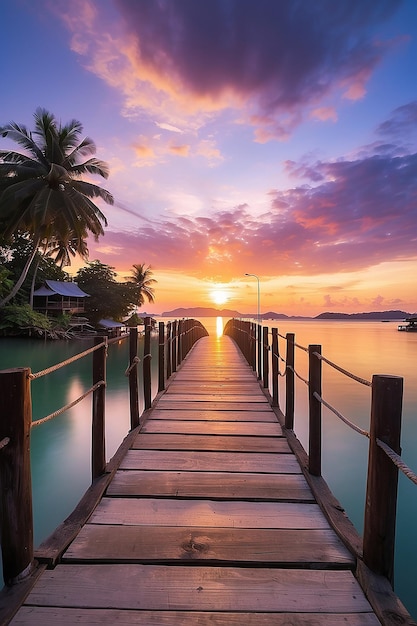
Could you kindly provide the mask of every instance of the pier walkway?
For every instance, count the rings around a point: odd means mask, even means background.
[[[11,623],[15,626],[37,625],[109,624],[159,626],[253,625],[336,626],[344,624],[369,626],[380,624],[353,574],[355,560],[330,527],[313,496],[283,433],[279,421],[249,366],[230,337],[207,337],[200,339],[145,417],[140,429],[97,507],[54,569],[44,570]]]

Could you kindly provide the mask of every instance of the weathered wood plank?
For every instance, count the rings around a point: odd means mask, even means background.
[[[277,423],[257,422],[247,422],[241,423],[237,422],[217,421],[206,422],[201,420],[195,422],[169,419],[165,420],[156,420],[150,419],[143,426],[141,433],[148,434],[157,434],[210,435],[227,435],[231,436],[235,435],[257,437],[279,437],[282,433],[282,429]]]
[[[178,434],[148,434],[144,433],[137,437],[132,448],[137,449],[180,450],[209,451],[227,451],[281,453],[291,453],[288,444],[285,438],[281,437],[227,436],[221,435],[214,436],[210,435]]]
[[[292,455],[278,455],[258,453],[249,454],[236,452],[232,453],[220,452],[194,452],[164,451],[130,450],[126,455],[120,465],[120,469],[164,470],[183,471],[243,472],[248,473],[262,471],[262,473],[278,473],[297,474],[301,473],[300,467]]]
[[[324,563],[328,569],[345,568],[354,568],[356,561],[331,530],[244,529],[234,528],[177,528],[168,526],[124,526],[87,524],[81,531],[64,556],[63,562],[88,561],[158,563],[208,561],[219,564],[228,565],[255,563],[282,567],[295,566],[301,568],[321,567]]]
[[[380,623],[372,613],[334,613],[330,614],[320,613],[307,613],[303,614],[287,613],[266,613],[256,612],[247,614],[227,612],[161,611],[102,609],[90,609],[43,607],[32,607],[23,607],[16,618],[12,621],[12,626],[33,626],[38,623],[44,626],[72,626],[76,624],[92,626],[98,625],[139,626],[272,626],[348,626],[378,626]]]
[[[223,392],[194,394],[191,389],[189,393],[177,393],[173,394],[167,393],[160,398],[158,405],[162,407],[173,402],[221,402],[224,406],[224,410],[227,410],[229,404],[241,403],[250,404],[261,405],[263,404],[269,407],[269,404],[266,397],[260,394],[250,395],[248,393],[234,394],[226,394]]]
[[[92,514],[89,522],[95,524],[143,525],[182,526],[188,527],[192,526],[242,528],[268,528],[329,529],[329,524],[317,504],[284,502],[259,502],[199,500],[162,499],[152,498],[104,498]]]
[[[305,502],[313,502],[313,497],[305,479],[301,474],[260,474],[238,473],[199,472],[197,479],[193,472],[141,471],[132,470],[119,470],[107,490],[107,496],[154,496],[165,497],[169,496],[181,498],[192,497],[238,500],[244,499]]]
[[[227,401],[207,401],[193,399],[189,401],[185,400],[181,401],[172,399],[172,397],[162,396],[158,403],[158,408],[162,409],[189,410],[210,410],[227,411],[230,407],[234,410],[252,412],[257,412],[264,406],[264,402],[248,402],[236,401],[232,403],[228,403]]]
[[[129,564],[97,565],[60,565],[54,570],[45,572],[27,598],[27,605],[35,605],[117,609],[219,611],[272,611],[291,612],[295,610],[299,613],[320,612],[360,613],[369,611],[370,607],[352,573],[348,571],[314,571],[289,569],[180,566],[164,566]]]
[[[233,410],[223,411],[206,409],[204,410],[189,410],[185,411],[172,409],[166,410],[159,409],[157,405],[152,411],[152,420],[165,419],[197,420],[210,421],[255,422],[272,422],[277,423],[276,415],[270,410],[265,410],[256,412],[250,412]],[[282,431],[278,423],[278,428]]]
[[[227,383],[218,383],[198,382],[194,383],[190,381],[184,382],[176,381],[174,385],[170,385],[166,392],[169,394],[182,394],[191,392],[195,394],[206,393],[219,392],[223,394],[242,394],[253,395],[259,393],[259,385],[257,382],[239,383],[239,384],[231,382]]]

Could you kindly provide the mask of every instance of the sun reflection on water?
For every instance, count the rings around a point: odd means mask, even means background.
[[[223,329],[224,327],[223,322],[223,318],[221,317],[217,317],[216,322],[216,334],[217,338],[220,338],[223,334]]]

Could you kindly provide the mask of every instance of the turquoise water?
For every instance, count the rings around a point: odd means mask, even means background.
[[[398,333],[396,323],[316,321],[266,322],[269,327],[278,327],[281,335],[294,331],[296,341],[299,345],[321,344],[323,355],[358,376],[371,380],[374,373],[404,376],[404,395],[402,441],[402,457],[413,469],[417,471],[417,372],[415,367],[417,351],[417,333]],[[31,455],[33,478],[34,526],[35,546],[44,540],[71,512],[90,483],[91,417],[91,395],[64,414],[32,430]],[[323,409],[323,475],[359,532],[362,533],[367,461],[367,439],[346,427],[335,415]],[[417,601],[414,588],[417,577],[417,543],[414,530],[417,522],[417,488],[400,474],[397,529],[395,589],[410,612],[417,617]],[[109,346],[107,381],[106,424],[106,455],[109,460],[130,428],[128,385],[124,374],[128,361],[128,341]],[[32,388],[34,420],[43,417],[76,398],[91,386],[91,356],[89,356],[53,374],[33,381]],[[0,339],[0,368],[29,366],[35,373],[89,347],[85,341],[69,342],[49,342],[21,339]],[[370,389],[346,378],[323,364],[323,397],[346,417],[365,430],[369,427]],[[298,378],[295,411],[295,432],[307,448],[307,387]],[[296,350],[295,368],[303,377],[307,378],[307,360],[304,350]],[[157,336],[152,340],[153,396],[157,390]],[[222,320],[209,318],[201,320],[212,335],[221,330]],[[280,378],[280,408],[285,408],[284,378]],[[285,342],[280,338],[280,351],[285,357]],[[144,348],[140,340],[139,357]]]

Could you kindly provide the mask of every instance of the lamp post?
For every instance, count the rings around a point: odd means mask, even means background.
[[[254,274],[249,273],[245,273],[245,276],[249,276],[254,277],[257,281],[257,315],[258,325],[260,325],[260,280],[258,276]]]

